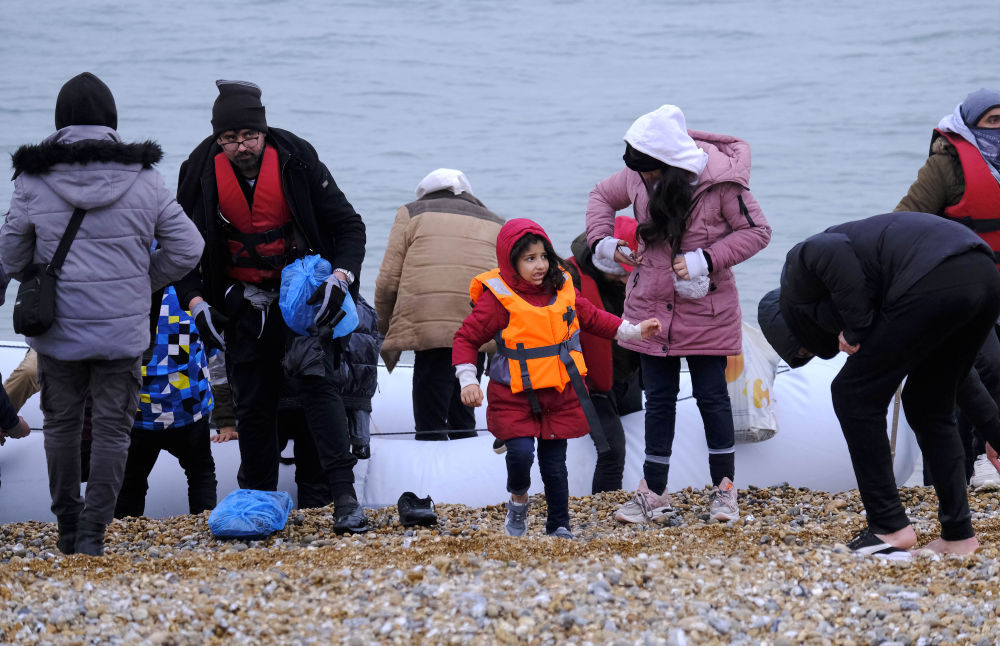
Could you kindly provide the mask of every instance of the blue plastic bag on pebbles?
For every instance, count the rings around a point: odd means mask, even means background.
[[[209,527],[213,535],[220,538],[237,538],[269,535],[284,528],[292,506],[292,500],[287,492],[264,491],[248,489],[238,489],[229,493],[215,508],[209,516]]]
[[[279,297],[279,305],[284,319],[289,328],[298,334],[305,336],[309,334],[308,328],[313,322],[319,305],[308,305],[306,302],[318,288],[332,273],[331,264],[319,255],[310,255],[294,261],[282,269]],[[357,327],[359,319],[353,299],[347,294],[342,305],[345,315],[334,327],[332,338],[344,337]]]

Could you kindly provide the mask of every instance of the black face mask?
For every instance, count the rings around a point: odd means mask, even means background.
[[[974,136],[978,147],[983,157],[995,168],[1000,169],[1000,129],[994,128],[978,128],[974,127],[970,129]]]
[[[664,166],[663,162],[634,149],[630,144],[626,143],[626,150],[623,156],[623,160],[626,166],[630,169],[637,172],[648,172],[658,170]]]

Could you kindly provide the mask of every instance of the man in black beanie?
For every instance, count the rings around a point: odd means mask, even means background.
[[[335,531],[364,532],[369,527],[354,490],[353,467],[357,459],[352,455],[344,406],[330,379],[334,372],[334,348],[329,328],[337,319],[346,293],[358,296],[358,277],[365,250],[365,226],[309,143],[288,131],[267,126],[260,88],[250,82],[218,80],[219,94],[212,108],[212,135],[199,144],[180,168],[177,199],[207,240],[200,265],[175,286],[182,303],[189,307],[206,344],[225,351],[235,407],[242,465],[240,483],[245,488],[272,490],[277,488],[279,452],[275,416],[282,387],[293,388],[310,404],[304,412],[335,504]],[[282,267],[308,254],[321,254],[335,269],[308,302],[319,305],[315,323],[323,358],[321,369],[302,375],[293,361],[283,361],[291,344],[302,341],[285,325],[277,302]]]
[[[78,222],[79,232],[67,238],[70,243],[55,284],[55,317],[50,327],[26,339],[36,354],[44,422],[44,442],[53,512],[58,522],[57,548],[65,554],[103,555],[106,526],[111,522],[123,478],[139,396],[141,356],[150,343],[149,319],[152,293],[181,278],[195,266],[202,253],[203,240],[165,186],[162,176],[153,167],[163,155],[156,142],[124,143],[116,130],[117,110],[110,89],[92,73],[83,73],[67,81],[58,94],[55,111],[56,131],[39,144],[20,147],[12,156],[16,176],[10,208],[0,233],[0,273],[22,280],[40,262],[50,262],[72,220]],[[91,395],[91,448],[85,497],[81,498],[81,447],[85,402]]]

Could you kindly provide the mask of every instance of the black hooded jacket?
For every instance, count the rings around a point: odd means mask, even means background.
[[[361,266],[365,251],[366,235],[364,222],[338,187],[328,169],[319,159],[313,145],[284,129],[268,128],[266,143],[277,150],[283,191],[291,211],[297,237],[304,239],[306,248],[299,251],[304,255],[318,253],[335,267],[350,270],[356,276],[350,292],[357,297]],[[224,269],[228,253],[218,216],[218,193],[213,160],[221,150],[212,135],[198,145],[181,167],[178,182],[177,200],[204,236],[206,244],[200,265],[175,285],[181,302],[186,307],[193,297],[200,296],[218,308],[222,303],[227,280]]]
[[[842,331],[847,342],[853,345],[862,343],[875,322],[881,309],[889,307],[918,281],[946,259],[975,250],[993,257],[991,250],[978,236],[966,227],[936,216],[922,213],[899,212],[879,215],[834,226],[799,243],[788,252],[781,278],[780,311],[790,330],[806,349],[824,359],[832,358],[839,350],[838,335]]]

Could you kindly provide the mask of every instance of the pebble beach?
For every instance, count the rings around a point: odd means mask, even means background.
[[[662,526],[618,525],[610,515],[630,494],[618,492],[571,499],[574,542],[544,535],[544,497],[533,497],[527,536],[516,540],[503,534],[504,506],[477,508],[438,504],[439,524],[429,528],[401,528],[394,507],[367,511],[374,530],[358,537],[331,534],[332,508],[293,510],[285,529],[263,540],[218,540],[208,531],[208,513],[157,520],[140,517],[109,525],[105,558],[58,554],[54,524],[31,522],[0,526],[0,643],[11,644],[471,644],[941,644],[997,644],[1000,621],[1000,491],[970,492],[974,524],[983,548],[970,557],[918,555],[906,561],[854,556],[844,544],[865,522],[857,491],[832,494],[785,487],[740,489],[741,519],[726,524],[708,520],[708,489],[673,492],[675,512]],[[902,498],[924,544],[937,535],[936,498],[929,487],[903,488]]]

